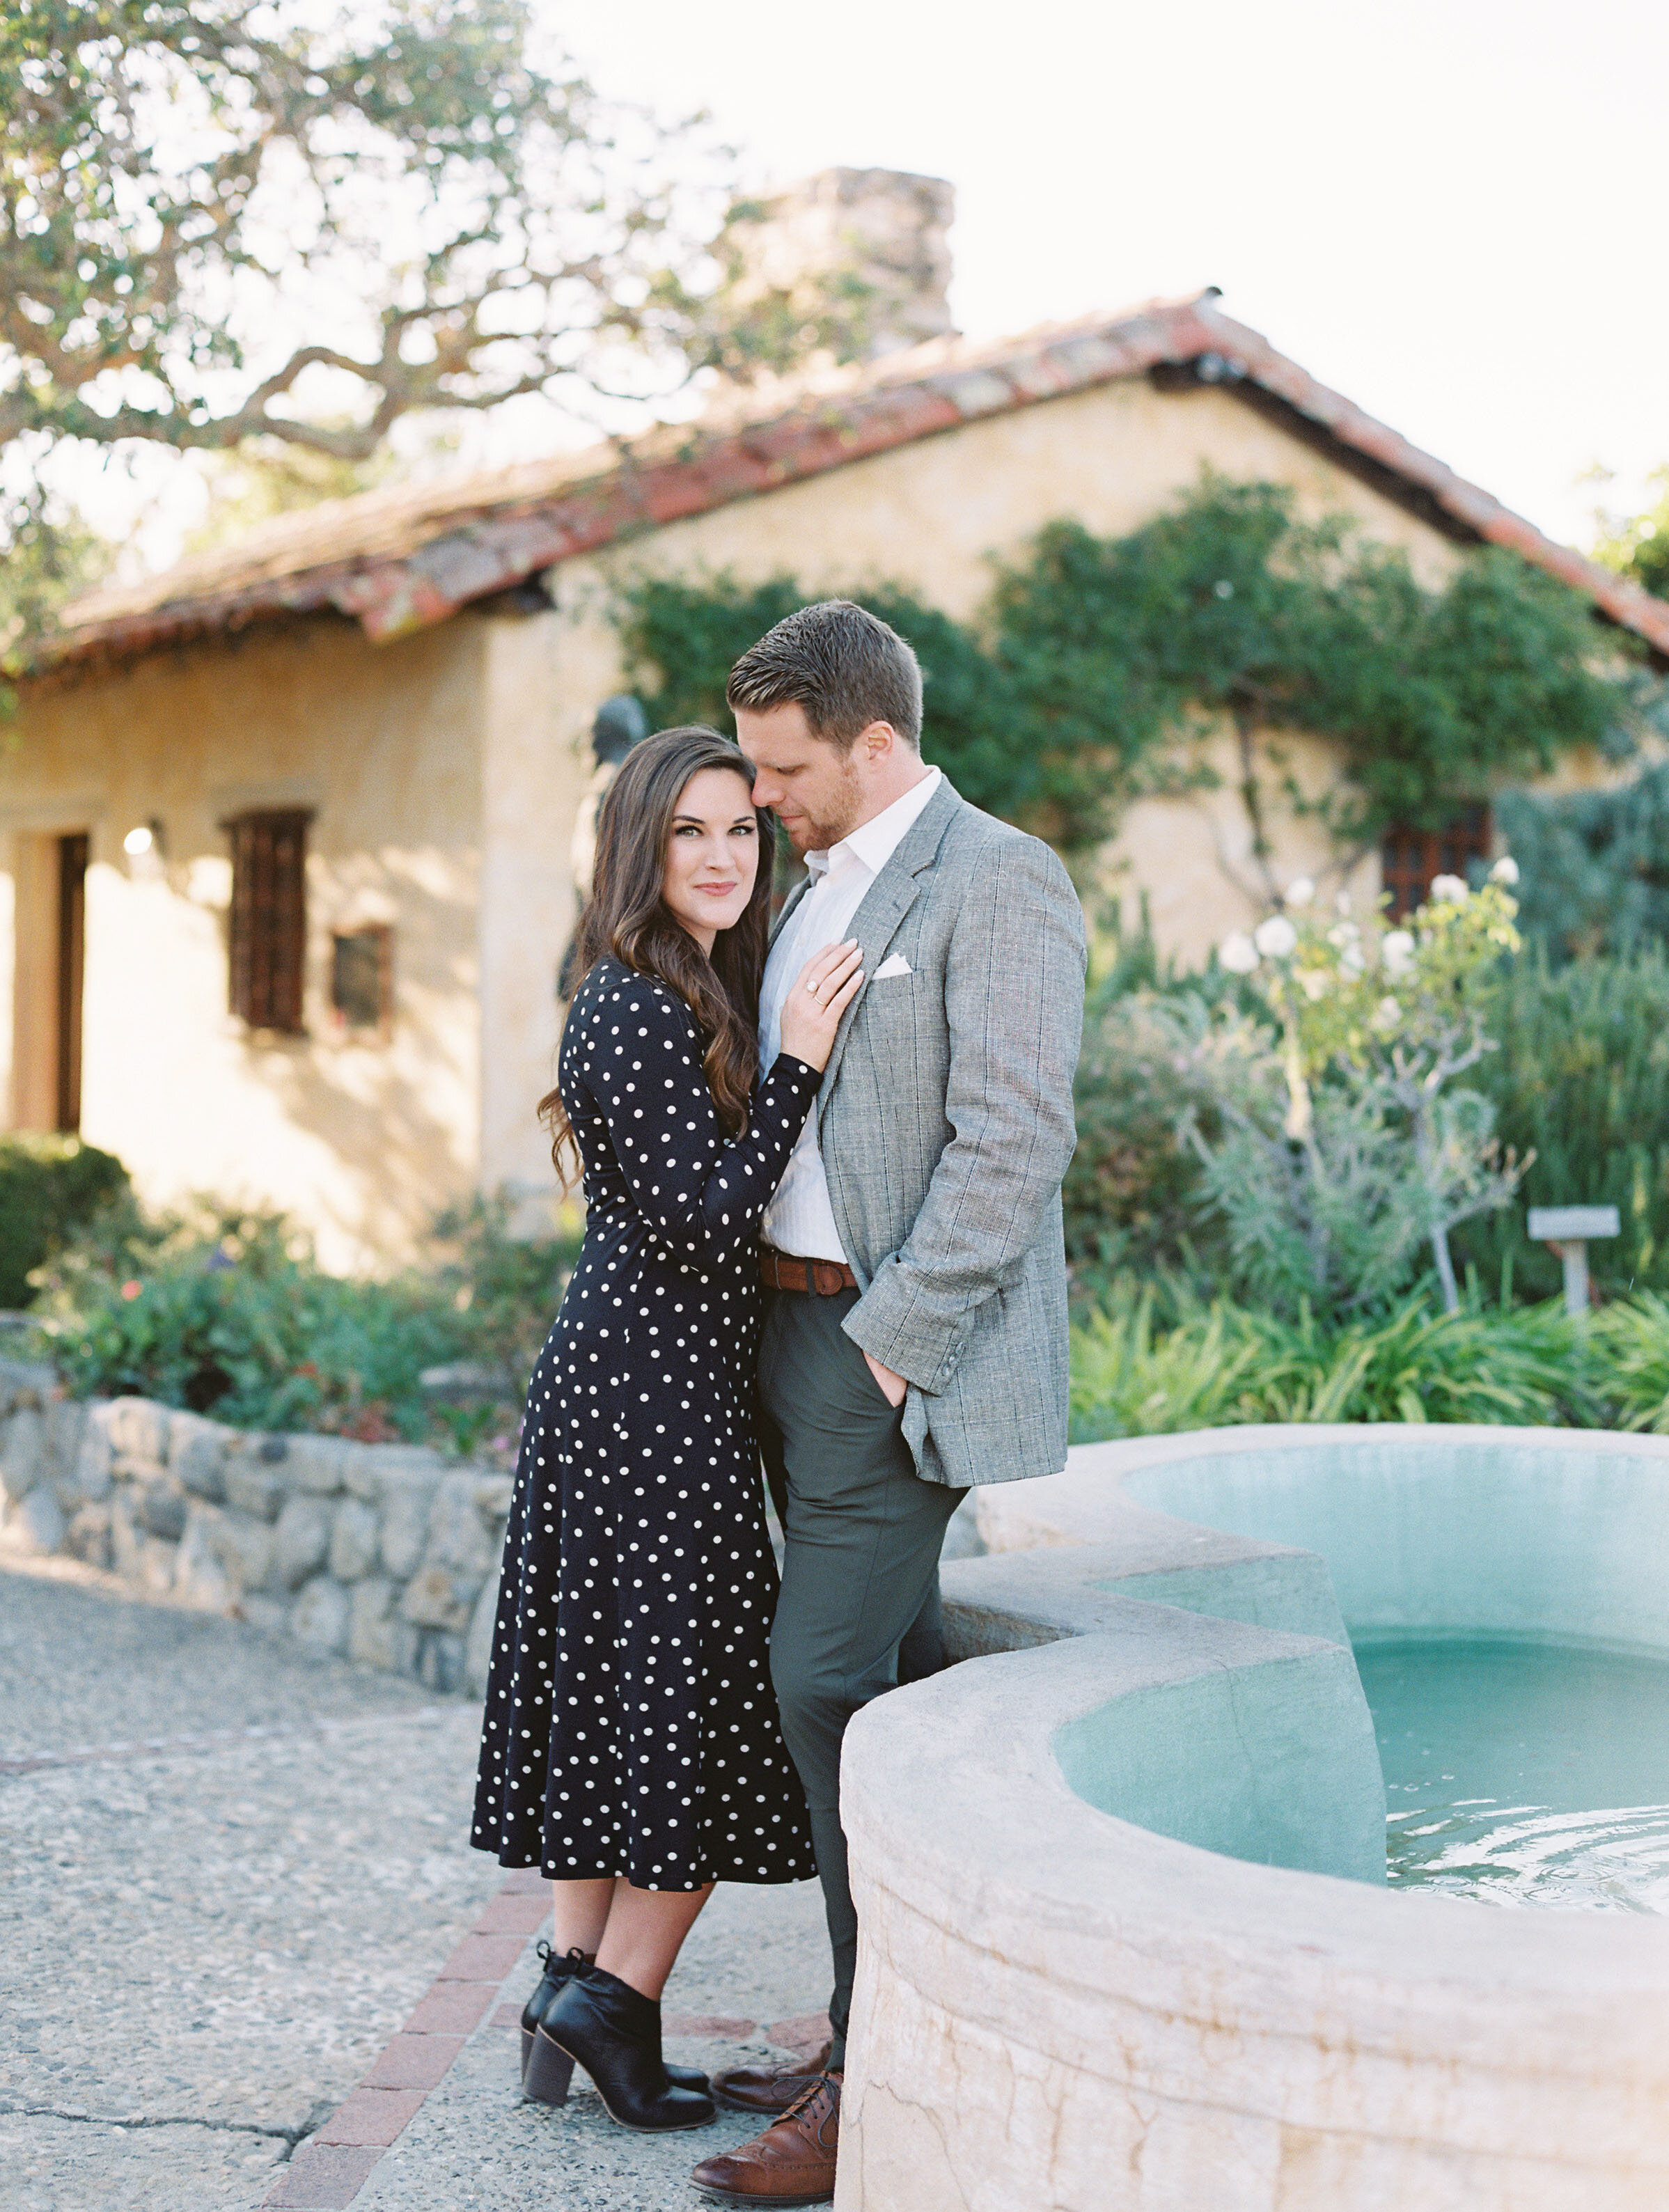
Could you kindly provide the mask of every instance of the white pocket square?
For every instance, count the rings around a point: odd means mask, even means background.
[[[871,980],[876,981],[909,975],[913,972],[906,958],[901,954],[894,954],[877,969]]]

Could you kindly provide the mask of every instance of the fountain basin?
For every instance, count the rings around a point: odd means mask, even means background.
[[[979,1492],[980,1527],[992,1555],[946,1567],[947,1626],[963,1664],[869,1707],[848,1732],[842,1800],[863,1933],[836,2207],[857,2212],[1642,2212],[1669,2203],[1669,1924],[1623,1913],[1505,1912],[1446,1894],[1386,1892],[1378,1761],[1344,1631],[1545,1638],[1644,1654],[1669,1652],[1669,1441],[1534,1431],[1347,1428],[1236,1430],[1084,1448],[1059,1477]]]

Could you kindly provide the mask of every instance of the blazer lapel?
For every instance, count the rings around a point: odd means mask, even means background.
[[[866,982],[846,1012],[835,1037],[819,1091],[819,1120],[829,1100],[841,1059],[873,975],[884,957],[888,945],[919,892],[919,877],[932,866],[953,816],[964,804],[943,774],[938,789],[879,872],[861,902],[847,930],[860,945]]]

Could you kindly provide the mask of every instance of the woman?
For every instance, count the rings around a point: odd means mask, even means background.
[[[863,981],[853,942],[816,955],[799,975],[782,1017],[783,1054],[758,1084],[756,1005],[767,944],[773,836],[769,817],[752,805],[750,771],[735,747],[707,729],[680,727],[643,740],[627,757],[599,810],[593,897],[580,927],[578,988],[562,1034],[556,1090],[543,1101],[559,1172],[577,1155],[587,1206],[586,1241],[530,1386],[495,1636],[472,1840],[510,1868],[539,1864],[554,1882],[555,1926],[544,1976],[523,2018],[524,2085],[531,2097],[561,2103],[576,2059],[592,2075],[616,2121],[651,2130],[702,2124],[714,2114],[704,2075],[663,2065],[658,1996],[681,1944],[717,1880],[787,1882],[815,1873],[803,1796],[780,1733],[767,1656],[777,1577],[765,1529],[752,1402],[758,1312],[756,1229],[816,1094],[841,1014]]]

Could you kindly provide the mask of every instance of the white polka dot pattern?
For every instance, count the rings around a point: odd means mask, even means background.
[[[530,1384],[489,1674],[472,1842],[512,1868],[538,1864],[553,1879],[624,1875],[643,1889],[691,1889],[715,1879],[778,1883],[815,1873],[803,1796],[782,1740],[768,1674],[768,1638],[778,1582],[764,1523],[753,1400],[760,1299],[754,1253],[759,1222],[819,1085],[817,1073],[785,1054],[760,1085],[745,1136],[725,1138],[702,1071],[701,1038],[690,1012],[671,990],[605,959],[584,981],[564,1030],[558,1081],[584,1159],[587,1227],[580,1255]]]

